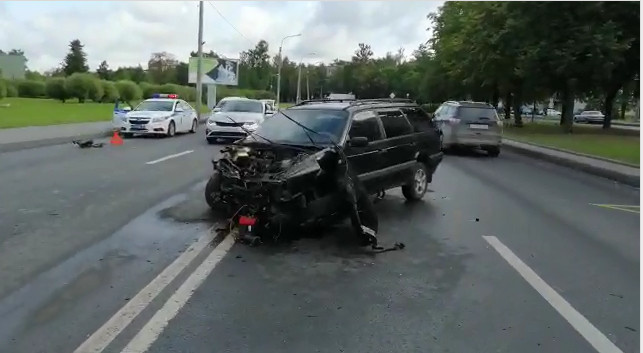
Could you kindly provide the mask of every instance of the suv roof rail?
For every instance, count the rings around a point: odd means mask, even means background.
[[[373,99],[360,99],[355,101],[350,104],[352,105],[358,105],[374,103],[413,103],[415,102],[411,99],[405,98],[377,98]]]
[[[351,106],[356,106],[368,104],[385,103],[415,103],[415,101],[411,99],[405,98],[385,98],[363,99],[344,98],[330,99],[327,98],[323,99],[318,99],[304,100],[294,106],[299,106],[308,104],[319,103],[331,103],[329,102],[338,103],[342,103],[347,102]]]
[[[322,98],[324,99],[315,99],[303,100],[296,104],[294,105],[297,106],[304,105],[314,103],[335,102],[351,102],[357,100],[353,98],[336,98],[332,99],[326,98]]]

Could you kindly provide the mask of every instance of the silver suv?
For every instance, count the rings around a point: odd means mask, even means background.
[[[502,122],[498,117],[496,111],[492,105],[482,102],[458,101],[447,101],[440,106],[434,113],[434,119],[441,132],[440,138],[443,150],[455,147],[459,147],[480,148],[488,152],[489,155],[495,157],[499,155],[502,141]]]

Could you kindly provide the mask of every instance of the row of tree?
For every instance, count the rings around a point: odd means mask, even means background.
[[[606,117],[604,127],[610,127],[615,99],[621,94],[623,103],[630,97],[638,97],[638,82],[640,55],[640,4],[632,2],[447,2],[435,13],[428,15],[434,26],[433,36],[421,61],[425,70],[422,84],[432,91],[446,93],[442,98],[451,97],[470,98],[490,101],[497,105],[501,98],[508,114],[511,105],[517,113],[524,103],[545,100],[553,96],[558,98],[562,104],[561,124],[568,132],[572,129],[574,99],[599,100]],[[521,125],[520,114],[516,114],[515,123]]]
[[[402,49],[377,58],[368,44],[360,43],[351,59],[302,66],[301,97],[319,97],[331,92],[353,93],[360,98],[387,97],[391,92],[400,97],[408,96],[424,103],[437,103],[450,99],[471,99],[489,102],[497,106],[501,100],[508,116],[512,106],[517,113],[525,103],[546,102],[553,96],[562,106],[561,125],[571,130],[574,99],[581,99],[606,113],[605,127],[609,127],[616,101],[622,113],[639,94],[638,86],[640,37],[639,30],[640,11],[637,2],[446,2],[438,11],[428,16],[432,23],[433,37],[407,56]],[[139,85],[143,84],[188,86],[188,64],[166,51],[151,54],[147,66],[119,67],[113,71],[105,60],[91,74],[104,81],[131,81]],[[270,55],[269,43],[261,39],[254,47],[240,53],[239,89],[275,92],[279,57]],[[44,73],[28,72],[27,78],[33,80],[90,72],[82,44],[75,40],[70,43],[70,50],[59,68]],[[300,63],[285,56],[281,72],[281,101],[295,101]],[[209,51],[203,56],[218,57],[217,52]],[[515,123],[521,125],[521,114],[515,114]]]

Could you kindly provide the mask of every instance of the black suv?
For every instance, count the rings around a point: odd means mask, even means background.
[[[358,234],[364,225],[376,232],[378,223],[368,196],[396,187],[401,186],[403,194],[408,200],[420,200],[444,154],[440,150],[439,131],[429,116],[413,101],[402,99],[374,99],[370,100],[335,100],[305,101],[293,107],[283,110],[268,118],[249,136],[224,149],[224,157],[213,161],[214,172],[205,189],[206,202],[213,208],[234,216],[240,216],[251,229],[259,221],[261,228],[281,232],[288,225],[298,227],[350,216]]]

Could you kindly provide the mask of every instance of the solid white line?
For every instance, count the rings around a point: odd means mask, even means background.
[[[203,235],[174,261],[129,301],[104,324],[76,349],[73,353],[95,353],[102,352],[114,339],[119,334],[135,319],[160,292],[180,274],[182,270],[186,268],[208,244],[212,240],[209,231]]]
[[[560,295],[542,279],[495,236],[482,236],[515,270],[565,319],[569,322],[572,327],[578,332],[600,353],[623,353],[620,349],[582,315],[575,309]]]
[[[128,353],[144,353],[156,340],[168,324],[178,313],[180,309],[184,306],[191,296],[199,287],[222,259],[235,242],[233,236],[227,236],[208,256],[204,262],[195,270],[177,290],[154,315],[137,334],[122,351]]]
[[[150,165],[158,163],[163,161],[181,156],[187,154],[194,152],[193,150],[189,150],[175,154],[166,156],[152,161],[146,162],[146,164]]]

